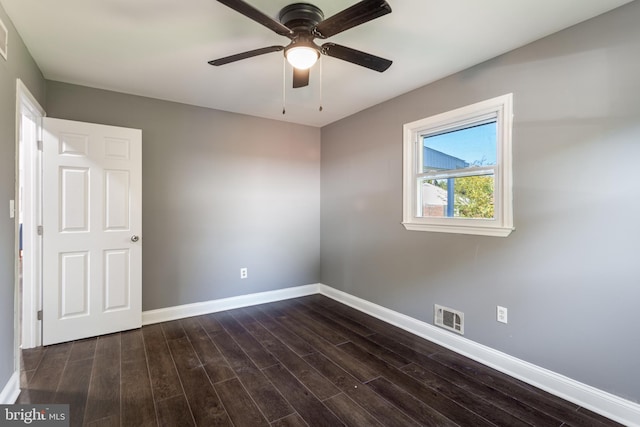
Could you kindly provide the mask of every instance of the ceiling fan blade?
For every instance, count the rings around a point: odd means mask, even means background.
[[[247,3],[241,0],[217,0],[221,3],[262,25],[283,36],[289,36],[293,34],[293,31],[279,22]]]
[[[244,52],[213,60],[208,62],[210,65],[219,66],[245,59],[268,53],[284,50],[284,46],[272,46]]]
[[[293,88],[298,88],[308,86],[309,83],[310,69],[301,70],[294,67],[293,70]]]
[[[354,5],[326,19],[318,24],[314,30],[314,35],[319,38],[325,39],[351,28],[362,24],[392,12],[391,8],[385,0],[363,0]]]
[[[337,44],[331,43],[326,43],[321,46],[322,53],[328,56],[336,58],[362,66],[382,73],[392,65],[392,61],[370,54]]]

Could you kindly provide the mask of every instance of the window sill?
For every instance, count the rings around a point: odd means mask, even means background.
[[[413,231],[418,231],[435,232],[461,234],[478,235],[497,237],[508,237],[514,229],[513,227],[497,227],[467,226],[446,225],[413,223],[407,222],[402,222],[403,226],[408,230]]]

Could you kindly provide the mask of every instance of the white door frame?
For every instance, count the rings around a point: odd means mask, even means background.
[[[42,139],[42,119],[46,113],[24,83],[17,78],[16,91],[16,168],[15,273],[15,314],[14,331],[16,355],[16,369],[19,369],[19,349],[32,348],[41,345],[41,321],[37,320],[37,313],[41,308],[41,281],[42,239],[36,231],[42,220],[41,197],[41,159],[37,141]],[[36,126],[35,135],[27,135],[29,141],[21,141],[23,111],[33,116]],[[23,219],[22,241],[25,250],[22,262],[22,289],[20,289],[20,264],[19,233],[20,213]],[[20,172],[20,163],[23,167],[23,173]]]

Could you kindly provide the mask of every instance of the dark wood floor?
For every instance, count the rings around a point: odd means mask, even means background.
[[[586,410],[322,296],[307,297],[147,326],[138,330],[23,351],[22,392],[17,403],[70,403],[72,425],[101,426],[302,426],[415,426],[419,425],[452,426],[609,426],[618,424]]]

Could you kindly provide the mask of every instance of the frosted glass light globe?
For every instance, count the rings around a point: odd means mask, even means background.
[[[297,46],[291,48],[287,50],[286,55],[287,61],[294,67],[298,69],[305,70],[313,66],[319,58],[319,54],[317,50],[306,46]]]

